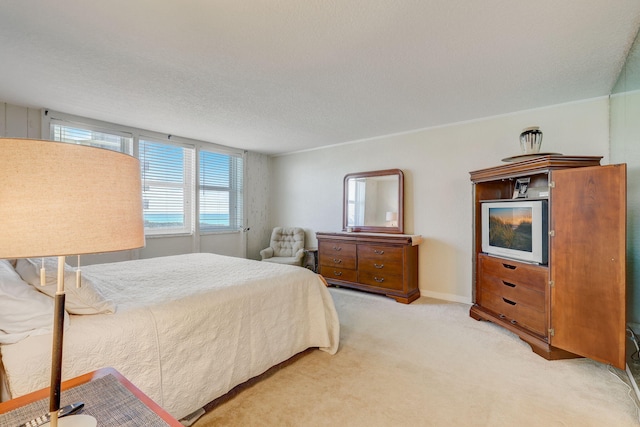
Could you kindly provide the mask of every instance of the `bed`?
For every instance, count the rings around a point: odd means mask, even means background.
[[[322,278],[308,269],[204,253],[200,253],[86,266],[82,268],[84,282],[101,297],[106,308],[99,314],[70,314],[64,337],[63,380],[103,367],[114,367],[176,418],[180,419],[226,393],[237,385],[264,372],[273,366],[310,347],[316,347],[330,354],[336,353],[339,342],[339,323],[332,299]],[[51,334],[41,333],[27,336],[14,343],[0,345],[6,391],[14,397],[48,386],[51,354]],[[67,283],[67,308],[75,286]],[[20,275],[27,283],[32,280],[23,271]]]

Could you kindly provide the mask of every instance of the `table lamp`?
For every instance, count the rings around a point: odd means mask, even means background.
[[[387,211],[386,214],[385,218],[387,222],[390,222],[390,225],[393,226],[397,226],[398,214],[399,213],[395,212]]]
[[[104,149],[75,144],[39,140],[0,138],[0,216],[2,223],[0,230],[0,258],[58,257],[58,280],[54,308],[50,398],[51,426],[78,425],[96,425],[96,419],[85,414],[58,419],[62,374],[62,354],[65,304],[64,281],[65,256],[128,250],[144,246],[144,229],[142,213],[142,198],[139,161],[132,156]]]

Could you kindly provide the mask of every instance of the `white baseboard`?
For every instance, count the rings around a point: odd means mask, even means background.
[[[420,295],[423,296],[442,300],[467,304],[473,304],[469,298],[453,294],[444,293],[440,293],[421,289],[420,291]]]
[[[630,369],[627,363],[626,366],[626,370],[627,376],[628,376],[634,390],[639,401],[640,401],[640,390],[633,375],[630,370]]]

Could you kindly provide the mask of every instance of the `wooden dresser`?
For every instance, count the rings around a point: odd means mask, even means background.
[[[362,290],[386,295],[402,303],[409,304],[420,296],[418,285],[418,246],[422,240],[421,236],[413,235],[370,233],[349,233],[339,232],[335,233],[317,232],[319,260],[319,272],[330,285],[340,286]]]

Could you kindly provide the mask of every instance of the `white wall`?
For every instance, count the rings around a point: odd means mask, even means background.
[[[636,332],[640,318],[640,36],[638,36],[632,47],[613,91],[610,102],[611,129],[611,157],[614,162],[627,162],[627,300],[628,304],[627,315],[628,321],[636,324]]]
[[[29,108],[0,102],[0,137],[23,138],[41,138],[41,126],[40,109]]]
[[[599,98],[580,102],[526,111],[477,121],[389,136],[322,149],[274,157],[271,166],[271,225],[299,226],[306,229],[307,247],[316,246],[315,231],[340,231],[342,219],[342,183],[345,174],[383,169],[399,168],[405,172],[405,233],[422,234],[425,239],[419,250],[419,287],[423,295],[463,302],[471,302],[471,226],[472,188],[469,178],[469,171],[500,165],[502,158],[520,154],[519,135],[524,127],[539,126],[543,133],[542,151],[574,155],[603,155],[603,164],[608,163],[608,98]]]
[[[629,322],[640,323],[640,91],[631,92],[612,95],[611,100],[611,152],[612,162],[627,163],[627,297],[628,305],[627,316]]]
[[[271,195],[270,186],[270,167],[269,158],[265,155],[250,152],[247,156],[246,163],[247,186],[245,188],[245,198],[247,218],[247,223],[246,225],[249,229],[246,234],[247,240],[247,258],[254,259],[260,259],[259,251],[268,246],[271,232],[270,219],[270,213],[268,208]]]
[[[611,97],[611,123],[612,159],[617,162],[627,162],[627,284],[628,318],[629,322],[640,323],[640,91],[618,94]]]

